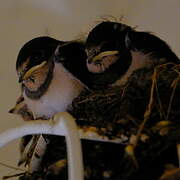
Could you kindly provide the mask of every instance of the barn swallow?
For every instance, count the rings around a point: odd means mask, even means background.
[[[94,27],[89,33],[85,45],[88,58],[87,59],[87,66],[89,71],[95,74],[99,79],[99,83],[110,84],[115,84],[120,85],[125,83],[134,70],[147,66],[154,66],[171,61],[169,62],[180,63],[179,59],[167,44],[167,43],[156,36],[150,33],[146,32],[141,32],[135,31],[135,29],[125,24],[120,23],[116,22],[104,21]]]
[[[31,40],[24,45],[21,49],[18,55],[16,66],[17,73],[19,77],[19,81],[23,86],[23,96],[28,107],[33,113],[34,118],[36,119],[39,117],[50,118],[58,112],[67,111],[71,104],[73,99],[77,97],[80,93],[86,86],[83,82],[85,78],[86,69],[82,67],[86,67],[86,54],[81,43],[75,42],[64,42],[48,37],[40,37]]]
[[[16,65],[17,73],[19,77],[19,83],[21,84],[23,97],[24,98],[23,102],[27,105],[28,109],[32,112],[34,120],[40,118],[47,119],[52,117],[58,112],[67,111],[70,107],[73,100],[75,98],[81,93],[81,91],[88,87],[89,80],[86,77],[89,72],[86,65],[86,59],[87,57],[85,52],[83,43],[79,42],[64,42],[60,41],[47,37],[40,37],[31,40],[24,45],[21,49],[18,56]],[[21,142],[21,156],[19,164],[21,164],[28,160],[25,150],[29,143],[30,139],[24,138]]]

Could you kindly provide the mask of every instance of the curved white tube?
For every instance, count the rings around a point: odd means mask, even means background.
[[[80,142],[80,138],[91,140],[108,142],[113,143],[121,143],[125,142],[129,138],[122,136],[124,137],[119,138],[109,139],[108,137],[100,135],[96,131],[91,131],[87,132],[85,127],[85,131],[84,132],[82,127],[78,129],[76,125],[75,120],[69,113],[65,112],[60,112],[55,115],[53,119],[49,120],[44,120],[28,121],[24,122],[21,126],[8,130],[0,134],[0,147],[2,147],[11,141],[24,136],[26,135],[39,134],[44,134],[57,135],[66,136],[68,164],[68,168],[69,180],[83,180],[83,170],[82,151]]]
[[[24,124],[19,127],[8,130],[0,134],[0,147],[2,147],[12,140],[19,138],[26,135],[37,134],[62,135],[66,137],[67,150],[68,164],[68,172],[69,180],[83,180],[83,169],[82,152],[80,140],[75,120],[69,113],[65,112],[59,112],[61,113],[57,113],[54,117],[53,120],[43,121],[45,120],[40,120],[28,122],[24,122]]]

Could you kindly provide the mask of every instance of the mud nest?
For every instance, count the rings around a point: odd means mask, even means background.
[[[136,178],[140,180],[154,180],[158,179],[165,180],[180,179],[180,172],[178,168],[178,156],[177,149],[180,139],[180,66],[168,63],[152,68],[148,67],[135,71],[124,86],[120,87],[113,87],[101,90],[93,91],[85,91],[77,98],[73,102],[71,114],[75,117],[80,128],[96,128],[99,135],[107,137],[111,140],[118,138],[122,139],[122,143],[102,142],[98,141],[82,140],[83,153],[85,173],[85,180],[131,180]],[[50,140],[39,171],[32,174],[28,173],[20,177],[21,180],[34,179],[54,179],[52,180],[60,179],[64,180],[68,179],[67,174],[66,147],[64,138],[55,136],[45,136]]]

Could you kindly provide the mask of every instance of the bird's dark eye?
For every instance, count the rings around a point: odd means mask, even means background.
[[[58,56],[55,56],[55,61],[58,62],[65,62],[66,61],[66,57],[64,56],[60,56],[62,55]]]
[[[58,62],[62,62],[66,61],[66,55],[68,52],[66,50],[66,46],[64,45],[60,46],[58,46],[55,52],[55,61]]]
[[[66,61],[66,57],[64,55],[58,54],[60,55],[55,55],[55,62],[57,62],[61,63]]]
[[[108,43],[103,43],[101,47],[101,51],[104,51],[108,49],[109,45]]]
[[[113,42],[104,42],[103,44],[102,42],[101,49],[102,52],[105,51],[111,50],[115,48],[114,46],[115,46]]]
[[[86,49],[86,52],[87,56],[93,56],[97,55],[98,51],[97,52],[97,48],[88,48],[90,49]]]
[[[67,59],[63,56],[60,56],[59,59],[60,62],[62,62],[66,60]]]
[[[40,51],[38,52],[33,53],[33,56],[32,54],[31,58],[33,61],[38,61],[42,59],[43,55],[44,54]]]

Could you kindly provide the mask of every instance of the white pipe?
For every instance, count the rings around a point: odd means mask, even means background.
[[[10,129],[0,134],[0,147],[2,147],[11,141],[26,135],[39,134],[61,135],[66,136],[67,151],[68,163],[68,172],[69,180],[83,180],[83,169],[82,152],[80,140],[75,120],[69,113],[65,112],[61,112],[56,114],[52,120],[44,121],[45,120],[40,120],[28,122],[24,122],[24,124],[19,127]]]

